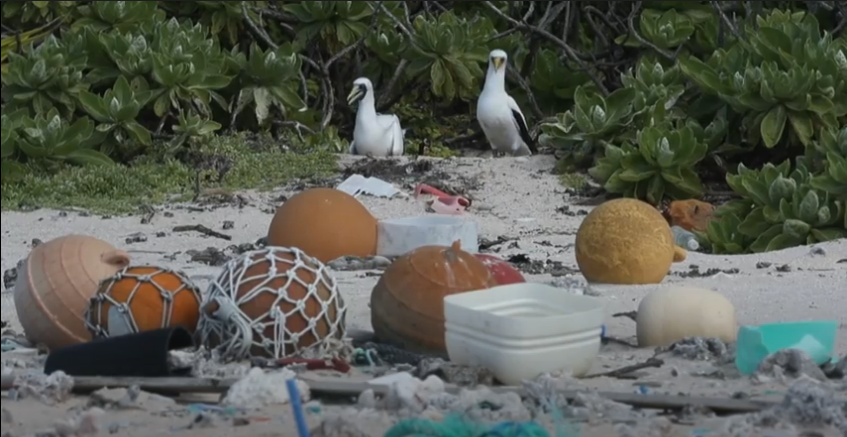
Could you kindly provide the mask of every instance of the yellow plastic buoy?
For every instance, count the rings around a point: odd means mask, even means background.
[[[577,263],[582,273],[589,282],[613,284],[651,284],[660,283],[668,273],[672,263],[685,260],[687,252],[675,245],[673,235],[669,225],[659,211],[647,203],[634,199],[616,199],[604,203],[593,210],[583,221],[577,233],[575,247]]]

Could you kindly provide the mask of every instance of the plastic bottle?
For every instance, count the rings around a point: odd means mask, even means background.
[[[691,251],[695,251],[699,249],[699,243],[695,234],[685,229],[678,226],[672,226],[671,229],[673,233],[675,244],[680,247]]]

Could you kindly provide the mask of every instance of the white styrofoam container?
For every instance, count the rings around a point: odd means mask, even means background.
[[[377,246],[377,254],[381,256],[400,256],[420,247],[429,245],[450,246],[458,239],[461,243],[461,249],[471,253],[478,253],[478,226],[473,220],[466,218],[442,215],[424,216],[382,220],[378,223]]]
[[[450,360],[456,364],[486,367],[504,384],[518,384],[525,380],[534,378],[543,373],[563,370],[580,377],[590,370],[601,346],[601,332],[605,316],[605,309],[601,300],[588,296],[573,295],[553,286],[537,283],[521,283],[447,296],[444,300],[445,318],[445,343]]]

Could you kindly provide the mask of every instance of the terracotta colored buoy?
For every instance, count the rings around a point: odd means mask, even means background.
[[[193,333],[196,329],[200,314],[200,302],[201,298],[199,290],[183,272],[152,266],[133,266],[124,269],[101,282],[98,292],[91,298],[89,307],[86,313],[86,323],[94,338],[112,337],[164,328],[180,326]]]
[[[583,221],[577,233],[575,242],[576,260],[582,273],[589,282],[613,284],[651,284],[660,283],[668,273],[673,262],[683,261],[687,254],[685,250],[676,246],[669,224],[658,210],[646,202],[634,199],[623,198],[605,202],[594,209]]]
[[[279,207],[271,223],[268,233],[268,245],[280,247],[296,247],[322,262],[327,263],[343,256],[367,257],[376,255],[377,239],[377,220],[357,199],[342,191],[330,188],[312,188],[304,191],[292,197]]]
[[[477,253],[473,255],[481,260],[490,272],[499,285],[504,285],[527,282],[526,280],[520,271],[517,269],[510,263],[496,256],[488,254]]]
[[[28,340],[35,344],[40,344],[51,350],[88,341],[91,336],[85,324],[84,315],[90,299],[97,291],[100,281],[113,275],[131,262],[128,254],[97,238],[81,235],[68,235],[51,240],[34,248],[22,266],[14,290],[14,299],[18,317]]]
[[[235,360],[259,357],[279,359],[325,344],[326,340],[343,338],[346,328],[345,323],[346,307],[335,280],[326,266],[297,248],[268,247],[261,250],[247,252],[227,263],[216,280],[211,283],[204,299],[198,329],[202,343],[209,348],[218,348],[223,358]]]
[[[417,352],[440,354],[446,353],[443,298],[448,295],[490,288],[499,285],[484,263],[473,255],[460,249],[460,242],[456,241],[451,247],[437,246],[426,246],[418,248],[396,260],[384,273],[371,293],[371,315],[374,332],[379,339]]]

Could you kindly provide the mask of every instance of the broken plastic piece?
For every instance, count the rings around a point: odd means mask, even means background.
[[[356,197],[361,194],[371,195],[377,197],[385,197],[389,198],[403,193],[392,184],[377,178],[369,177],[365,177],[359,174],[356,174],[349,177],[337,186],[336,189]]]
[[[471,204],[470,200],[460,196],[449,195],[427,184],[418,184],[415,189],[415,198],[418,198],[422,195],[432,195],[436,197],[429,206],[433,211],[439,214],[450,215],[459,215],[464,213]]]
[[[839,325],[838,321],[822,320],[818,321],[792,322],[766,324],[758,326],[743,326],[739,329],[736,358],[736,365],[742,375],[751,375],[757,370],[759,365],[767,356],[784,349],[796,349],[807,353],[816,364],[821,365],[828,363],[832,358],[836,335]]]

